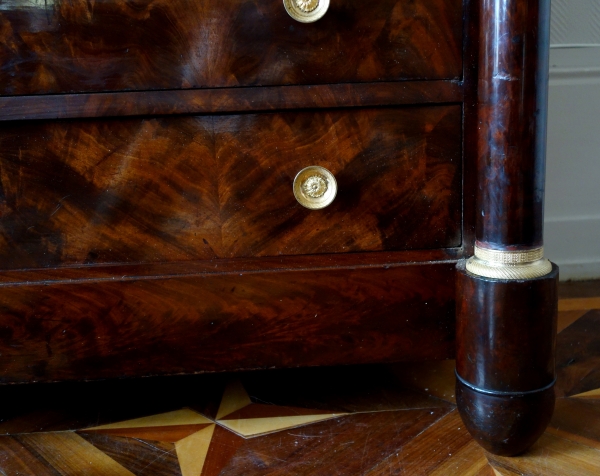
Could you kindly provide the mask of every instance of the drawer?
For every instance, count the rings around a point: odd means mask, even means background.
[[[100,263],[155,262],[225,258],[442,248],[455,247],[461,244],[460,208],[461,200],[461,107],[451,106],[367,108],[210,116],[184,116],[146,119],[28,122],[7,124],[0,133],[0,258],[5,269]],[[321,210],[307,210],[296,201],[291,185],[299,170],[311,165],[323,166],[335,175],[339,190],[332,204]]]
[[[241,86],[367,82],[415,79],[457,79],[461,77],[462,0],[379,0],[375,2],[360,0],[332,1],[326,15],[316,23],[305,24],[295,21],[286,13],[282,0],[103,0],[94,2],[57,0],[3,0],[0,7],[0,94],[9,95],[76,92],[236,87]]]
[[[0,327],[0,384],[75,379],[94,379],[268,368],[452,358],[454,353],[455,301],[454,264],[409,265],[345,269],[340,268],[315,270],[212,273],[203,272],[186,263],[185,270],[162,269],[165,265],[148,265],[145,271],[137,266],[108,267],[94,280],[89,269],[61,269],[67,276],[48,280],[43,271],[19,271],[13,273],[13,282],[0,285],[2,301]]]

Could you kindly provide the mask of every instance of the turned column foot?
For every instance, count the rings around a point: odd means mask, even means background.
[[[511,393],[497,394],[484,392],[469,385],[457,378],[456,397],[459,412],[468,431],[483,448],[492,453],[504,456],[513,456],[523,452],[533,445],[542,434],[547,426],[553,413],[555,399],[554,390],[554,382],[547,388],[527,393]]]
[[[499,455],[516,455],[526,450],[540,437],[550,420],[554,406],[554,353],[556,329],[558,268],[553,264],[550,274],[533,279],[513,280],[492,279],[469,273],[462,262],[457,269],[457,383],[456,394],[458,409],[468,431],[486,450]]]

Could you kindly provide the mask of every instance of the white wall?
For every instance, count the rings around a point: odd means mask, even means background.
[[[545,255],[560,266],[561,280],[574,279],[600,278],[600,0],[553,0],[552,9],[547,163],[546,186],[545,229]]]

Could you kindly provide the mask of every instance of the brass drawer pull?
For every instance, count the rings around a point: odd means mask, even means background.
[[[323,17],[329,6],[329,0],[283,0],[284,6],[287,12],[291,17],[299,22],[306,23],[311,23],[316,21]]]
[[[301,170],[296,176],[293,183],[293,188],[294,196],[301,205],[309,209],[314,210],[325,208],[334,200],[337,193],[337,183],[332,173],[323,167],[317,166],[310,166]]]

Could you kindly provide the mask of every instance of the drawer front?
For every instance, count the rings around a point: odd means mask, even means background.
[[[330,110],[213,116],[13,123],[0,132],[0,258],[5,269],[89,263],[146,262],[367,251],[444,248],[460,246],[461,107],[444,106]],[[296,201],[291,185],[297,172],[313,164],[329,169],[337,179],[338,193],[333,203],[323,210],[307,210]]]
[[[454,351],[454,263],[416,265],[352,269],[307,270],[292,272],[272,272],[174,276],[155,275],[145,278],[123,279],[118,266],[111,278],[55,283],[28,282],[0,288],[2,318],[0,324],[0,383],[122,377],[265,368],[328,365],[407,360],[452,358]]]
[[[0,94],[9,95],[73,92],[143,90],[264,85],[309,84],[386,81],[405,79],[458,79],[461,75],[462,0],[380,0],[373,2],[362,0],[332,1],[325,17],[313,24],[298,23],[286,13],[282,0],[103,0],[92,2],[81,0],[3,0],[0,4]]]

